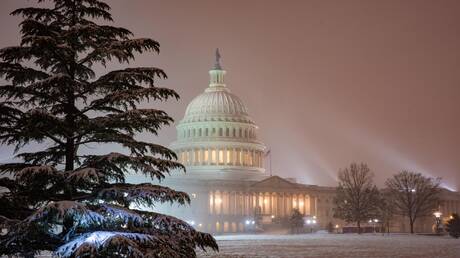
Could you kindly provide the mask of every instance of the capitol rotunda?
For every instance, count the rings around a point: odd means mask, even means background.
[[[187,167],[187,171],[194,174],[209,171],[232,171],[235,176],[239,172],[256,175],[264,172],[263,161],[265,146],[257,138],[257,126],[248,114],[247,109],[240,98],[230,92],[226,85],[224,80],[226,72],[221,66],[218,58],[213,68],[209,71],[210,83],[203,93],[194,98],[188,106],[184,117],[177,127],[177,140],[171,146],[178,156],[180,162]]]

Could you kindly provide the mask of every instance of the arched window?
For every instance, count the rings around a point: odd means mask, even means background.
[[[222,149],[218,151],[219,156],[218,158],[219,164],[223,164],[224,162],[224,152]]]
[[[222,137],[223,135],[223,128],[219,128],[219,136]]]
[[[229,128],[226,128],[226,135],[224,136],[229,137],[230,136],[230,132]]]
[[[211,154],[211,161],[213,164],[217,163],[217,153],[215,149],[212,149]]]
[[[211,136],[215,136],[216,134],[216,128],[212,128],[212,131]]]
[[[226,150],[226,164],[231,164],[231,160],[232,160],[231,154],[232,150]]]
[[[201,137],[202,135],[202,130],[200,127],[198,130],[198,136]]]
[[[204,151],[204,162],[207,163],[208,163],[210,159],[209,158],[209,150],[207,149],[205,150]]]
[[[196,135],[196,129],[194,127],[192,135],[194,138]]]
[[[233,128],[233,135],[231,136],[236,137],[236,128]]]
[[[241,138],[243,133],[242,132],[242,128],[239,128],[239,137]]]
[[[209,130],[207,127],[205,130],[205,136],[209,136]]]
[[[244,132],[244,137],[247,138],[248,138],[248,131],[246,128]]]

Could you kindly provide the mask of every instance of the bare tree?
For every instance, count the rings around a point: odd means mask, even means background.
[[[373,175],[367,165],[363,163],[360,164],[352,163],[350,167],[339,171],[338,177],[339,179],[336,196],[334,199],[335,204],[334,217],[342,219],[348,222],[355,222],[358,228],[358,233],[361,233],[361,222],[373,217],[377,214],[377,205],[379,198],[379,192],[373,181]]]
[[[395,205],[393,204],[391,196],[388,190],[382,190],[384,191],[380,191],[380,199],[378,203],[378,218],[380,219],[381,223],[382,233],[385,234],[385,232],[390,233],[391,220],[392,221],[393,220],[395,212]]]
[[[440,192],[440,178],[434,178],[426,177],[418,173],[406,171],[402,171],[389,179],[385,183],[388,190],[392,201],[398,214],[408,217],[410,225],[410,232],[414,234],[414,224],[417,218],[431,215],[432,211],[435,209],[438,202],[438,196]]]

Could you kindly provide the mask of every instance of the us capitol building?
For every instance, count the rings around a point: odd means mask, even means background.
[[[290,216],[293,209],[297,209],[305,216],[305,220],[311,227],[324,228],[330,223],[340,228],[344,223],[333,218],[333,200],[335,193],[335,187],[325,187],[298,183],[294,180],[266,174],[263,164],[267,148],[257,137],[258,127],[249,115],[247,109],[239,97],[232,93],[225,83],[226,72],[219,63],[220,55],[216,50],[216,61],[213,68],[209,71],[210,79],[209,85],[204,92],[193,99],[187,107],[184,117],[177,126],[177,140],[169,146],[177,153],[180,162],[186,166],[186,174],[176,171],[168,178],[164,180],[165,184],[175,189],[187,192],[191,198],[191,206],[161,205],[159,209],[187,221],[199,230],[216,233],[251,232],[255,227],[268,228],[280,224]],[[457,201],[457,213],[460,206]]]

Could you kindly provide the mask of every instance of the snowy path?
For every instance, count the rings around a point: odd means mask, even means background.
[[[218,253],[200,253],[199,257],[289,257],[344,258],[455,258],[460,258],[460,239],[453,239],[449,237],[426,236],[396,235],[387,236],[367,234],[361,236],[352,234],[309,234],[305,235],[248,235],[216,236],[221,251]]]

